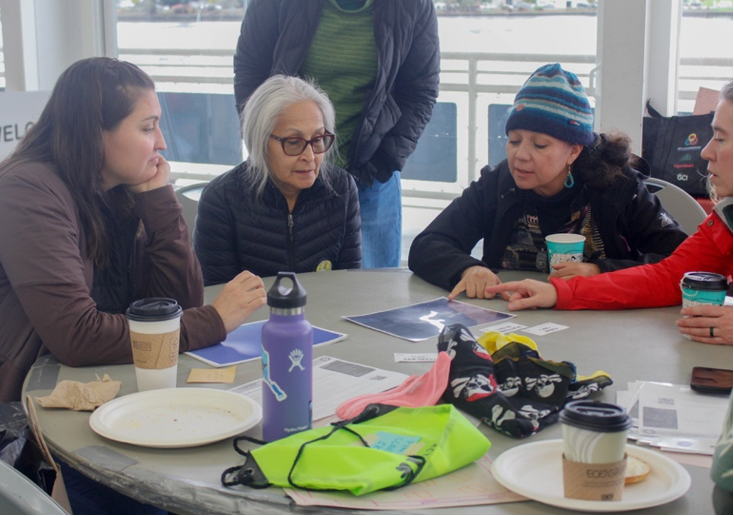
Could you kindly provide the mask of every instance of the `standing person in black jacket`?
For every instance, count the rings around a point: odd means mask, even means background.
[[[492,268],[549,272],[555,277],[588,276],[660,260],[671,254],[687,236],[643,183],[644,176],[633,167],[646,165],[641,161],[637,164],[629,146],[630,139],[623,135],[599,135],[593,132],[593,115],[583,87],[575,75],[562,69],[558,63],[541,66],[530,76],[518,93],[506,124],[508,158],[492,169],[484,167],[479,180],[473,183],[439,215],[412,243],[409,259],[409,268],[427,281],[451,291],[449,299],[464,291],[469,298],[495,297],[485,293],[485,288],[501,283]],[[549,268],[544,237],[554,233],[574,233],[586,236],[582,262],[564,262]],[[482,260],[474,259],[470,253],[480,239],[484,239]]]
[[[334,109],[325,93],[303,79],[278,75],[265,81],[252,95],[243,113],[242,131],[249,154],[249,160],[209,182],[199,201],[194,236],[194,246],[207,285],[227,282],[245,269],[260,276],[272,276],[281,271],[303,272],[361,267],[360,213],[356,185],[352,177],[345,171],[328,163],[333,147],[335,118]]]
[[[327,93],[335,106],[337,117],[336,129],[342,154],[335,163],[350,172],[357,180],[361,208],[363,263],[364,268],[400,266],[402,225],[400,171],[413,151],[431,115],[438,93],[440,58],[436,12],[432,0],[251,0],[246,11],[234,58],[234,86],[237,108],[241,112],[249,96],[270,75],[283,74],[314,78]]]

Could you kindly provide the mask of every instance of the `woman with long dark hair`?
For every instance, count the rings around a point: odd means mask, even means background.
[[[50,353],[67,365],[76,366],[128,363],[132,361],[130,338],[124,311],[133,300],[149,297],[174,297],[184,309],[179,347],[182,352],[218,343],[267,301],[261,279],[245,271],[228,284],[211,305],[203,306],[203,283],[200,267],[194,255],[180,206],[169,182],[170,166],[160,152],[167,148],[159,126],[161,110],[152,80],[135,65],[109,58],[90,58],[73,63],[59,78],[49,100],[36,124],[30,129],[13,154],[0,164],[0,375],[0,401],[19,401],[24,377],[40,354]]]

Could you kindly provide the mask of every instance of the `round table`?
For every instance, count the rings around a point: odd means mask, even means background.
[[[223,469],[244,462],[235,452],[230,439],[196,448],[170,449],[145,448],[106,440],[89,429],[89,413],[37,408],[45,439],[56,456],[81,472],[132,497],[177,513],[345,513],[345,509],[300,507],[293,504],[279,487],[262,490],[224,488],[219,481]],[[614,311],[569,311],[533,310],[518,312],[514,321],[527,327],[549,322],[565,325],[569,328],[542,336],[533,336],[544,359],[574,362],[580,375],[601,369],[609,373],[615,384],[594,397],[615,403],[615,390],[627,390],[627,383],[640,380],[688,384],[693,365],[713,367],[732,364],[732,347],[702,345],[683,338],[674,325],[680,307]],[[342,316],[361,315],[445,297],[448,292],[429,284],[405,269],[378,269],[298,274],[298,279],[308,292],[307,319],[315,326],[348,334],[346,340],[314,348],[314,357],[329,356],[408,374],[422,374],[430,368],[430,363],[394,363],[394,353],[436,352],[437,337],[416,344],[348,322]],[[106,373],[123,384],[118,397],[137,391],[132,365],[74,368],[59,364],[52,356],[41,357],[27,376],[24,392],[36,397],[48,394],[59,380],[91,381]],[[671,503],[648,509],[648,513],[681,514],[712,512],[711,495],[712,485],[706,468],[685,465],[693,480],[688,494]],[[433,513],[501,514],[526,513],[562,514],[566,511],[535,501],[429,510]],[[482,424],[480,428],[493,444],[489,453],[492,459],[511,447],[539,440],[561,438],[560,425],[554,425],[525,440],[511,439]],[[237,366],[235,386],[261,377],[261,367],[258,359]],[[180,355],[177,386],[184,387],[191,368],[209,367],[192,357]],[[467,299],[462,295],[457,300],[507,313],[505,301]],[[530,277],[543,278],[538,274],[500,272],[502,281]],[[207,287],[206,302],[211,302],[222,286]],[[252,321],[268,318],[267,306],[254,314]],[[198,385],[221,389],[233,387],[225,384]],[[266,278],[268,288],[275,278]],[[258,426],[252,435],[260,435]]]

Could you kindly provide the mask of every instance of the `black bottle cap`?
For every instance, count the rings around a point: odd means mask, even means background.
[[[298,281],[295,272],[279,272],[274,283],[268,292],[267,297],[268,305],[273,308],[289,309],[294,308],[305,307],[307,300],[307,294],[305,290]]]

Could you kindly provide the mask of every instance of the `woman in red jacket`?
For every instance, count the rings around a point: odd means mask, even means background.
[[[666,306],[681,304],[680,279],[688,271],[704,271],[722,274],[731,282],[732,270],[732,137],[732,80],[722,87],[713,122],[714,136],[700,154],[708,161],[709,182],[713,193],[719,200],[714,209],[693,235],[683,242],[671,256],[656,264],[649,264],[590,277],[575,277],[569,280],[550,278],[550,283],[528,280],[501,284],[485,289],[488,294],[504,293],[510,311],[538,307],[554,307],[558,309],[615,309]],[[681,309],[681,315],[688,316],[677,321],[680,332],[693,340],[704,343],[732,345],[732,306],[699,305]]]

